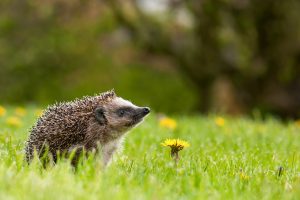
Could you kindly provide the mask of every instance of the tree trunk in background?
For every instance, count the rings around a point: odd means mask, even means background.
[[[265,1],[256,0],[250,1],[195,0],[171,2],[168,13],[172,15],[168,21],[161,22],[154,16],[147,15],[139,7],[135,1],[106,0],[119,23],[128,29],[134,41],[144,50],[154,53],[166,55],[177,63],[176,67],[195,85],[199,99],[199,110],[203,112],[214,111],[221,111],[232,114],[240,114],[258,108],[264,111],[277,113],[283,116],[296,116],[300,114],[300,58],[300,13],[300,2],[292,0],[282,1],[269,0]],[[184,9],[189,15],[193,22],[193,26],[188,28],[176,22],[176,11]]]

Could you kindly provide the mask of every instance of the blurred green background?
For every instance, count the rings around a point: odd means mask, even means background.
[[[142,0],[89,0],[0,0],[0,104],[26,104],[30,103],[45,105],[56,101],[69,100],[86,95],[90,95],[114,88],[119,95],[141,105],[148,105],[157,111],[170,113],[223,112],[230,114],[247,114],[257,110],[263,113],[270,113],[284,117],[300,117],[300,1],[296,0],[275,1],[271,0],[212,0],[154,0],[150,1]]]

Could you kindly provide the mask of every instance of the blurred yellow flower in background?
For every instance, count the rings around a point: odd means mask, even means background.
[[[159,120],[159,125],[162,127],[167,128],[172,130],[176,129],[177,125],[177,123],[174,119],[166,117],[164,117]]]
[[[6,109],[2,106],[0,106],[0,117],[5,116],[6,112]]]
[[[299,127],[300,127],[300,119],[299,119],[295,121],[295,125]]]
[[[248,180],[251,178],[243,172],[240,172],[239,176],[241,180]]]
[[[215,117],[215,124],[220,127],[224,126],[225,124],[225,119],[221,117],[217,117],[216,119]]]
[[[18,127],[22,125],[22,124],[21,120],[17,117],[14,116],[12,117],[7,118],[6,123],[6,124],[11,126]]]
[[[25,116],[27,112],[25,108],[21,107],[17,107],[15,110],[15,114],[20,117],[21,117]]]
[[[43,113],[43,110],[41,109],[36,109],[34,113],[36,117],[41,117]]]

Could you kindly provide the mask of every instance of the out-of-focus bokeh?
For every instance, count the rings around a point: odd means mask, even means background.
[[[231,114],[244,114],[256,112],[271,113],[284,117],[300,117],[300,1],[296,0],[275,1],[271,0],[152,0],[88,0],[0,0],[0,104],[21,104],[32,103],[45,105],[57,101],[73,99],[85,95],[90,95],[114,88],[120,96],[130,99],[137,104],[148,105],[160,112],[186,113],[201,112],[223,112]]]

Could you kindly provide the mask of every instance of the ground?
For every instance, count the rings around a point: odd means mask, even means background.
[[[300,193],[300,134],[300,127],[299,122],[281,122],[273,118],[265,119],[234,118],[212,115],[207,117],[201,116],[175,116],[171,119],[159,121],[158,115],[152,113],[141,125],[129,133],[124,144],[123,153],[115,157],[115,161],[104,172],[101,168],[99,158],[86,160],[75,172],[67,161],[61,161],[55,166],[50,166],[44,170],[40,165],[37,160],[28,167],[24,162],[24,157],[23,153],[24,143],[28,136],[28,130],[35,122],[41,111],[34,107],[18,108],[5,106],[0,109],[0,199],[140,199],[260,199],[300,199]],[[176,167],[170,155],[170,148],[160,145],[167,138],[177,138],[188,141],[190,146],[179,152],[180,159]]]

